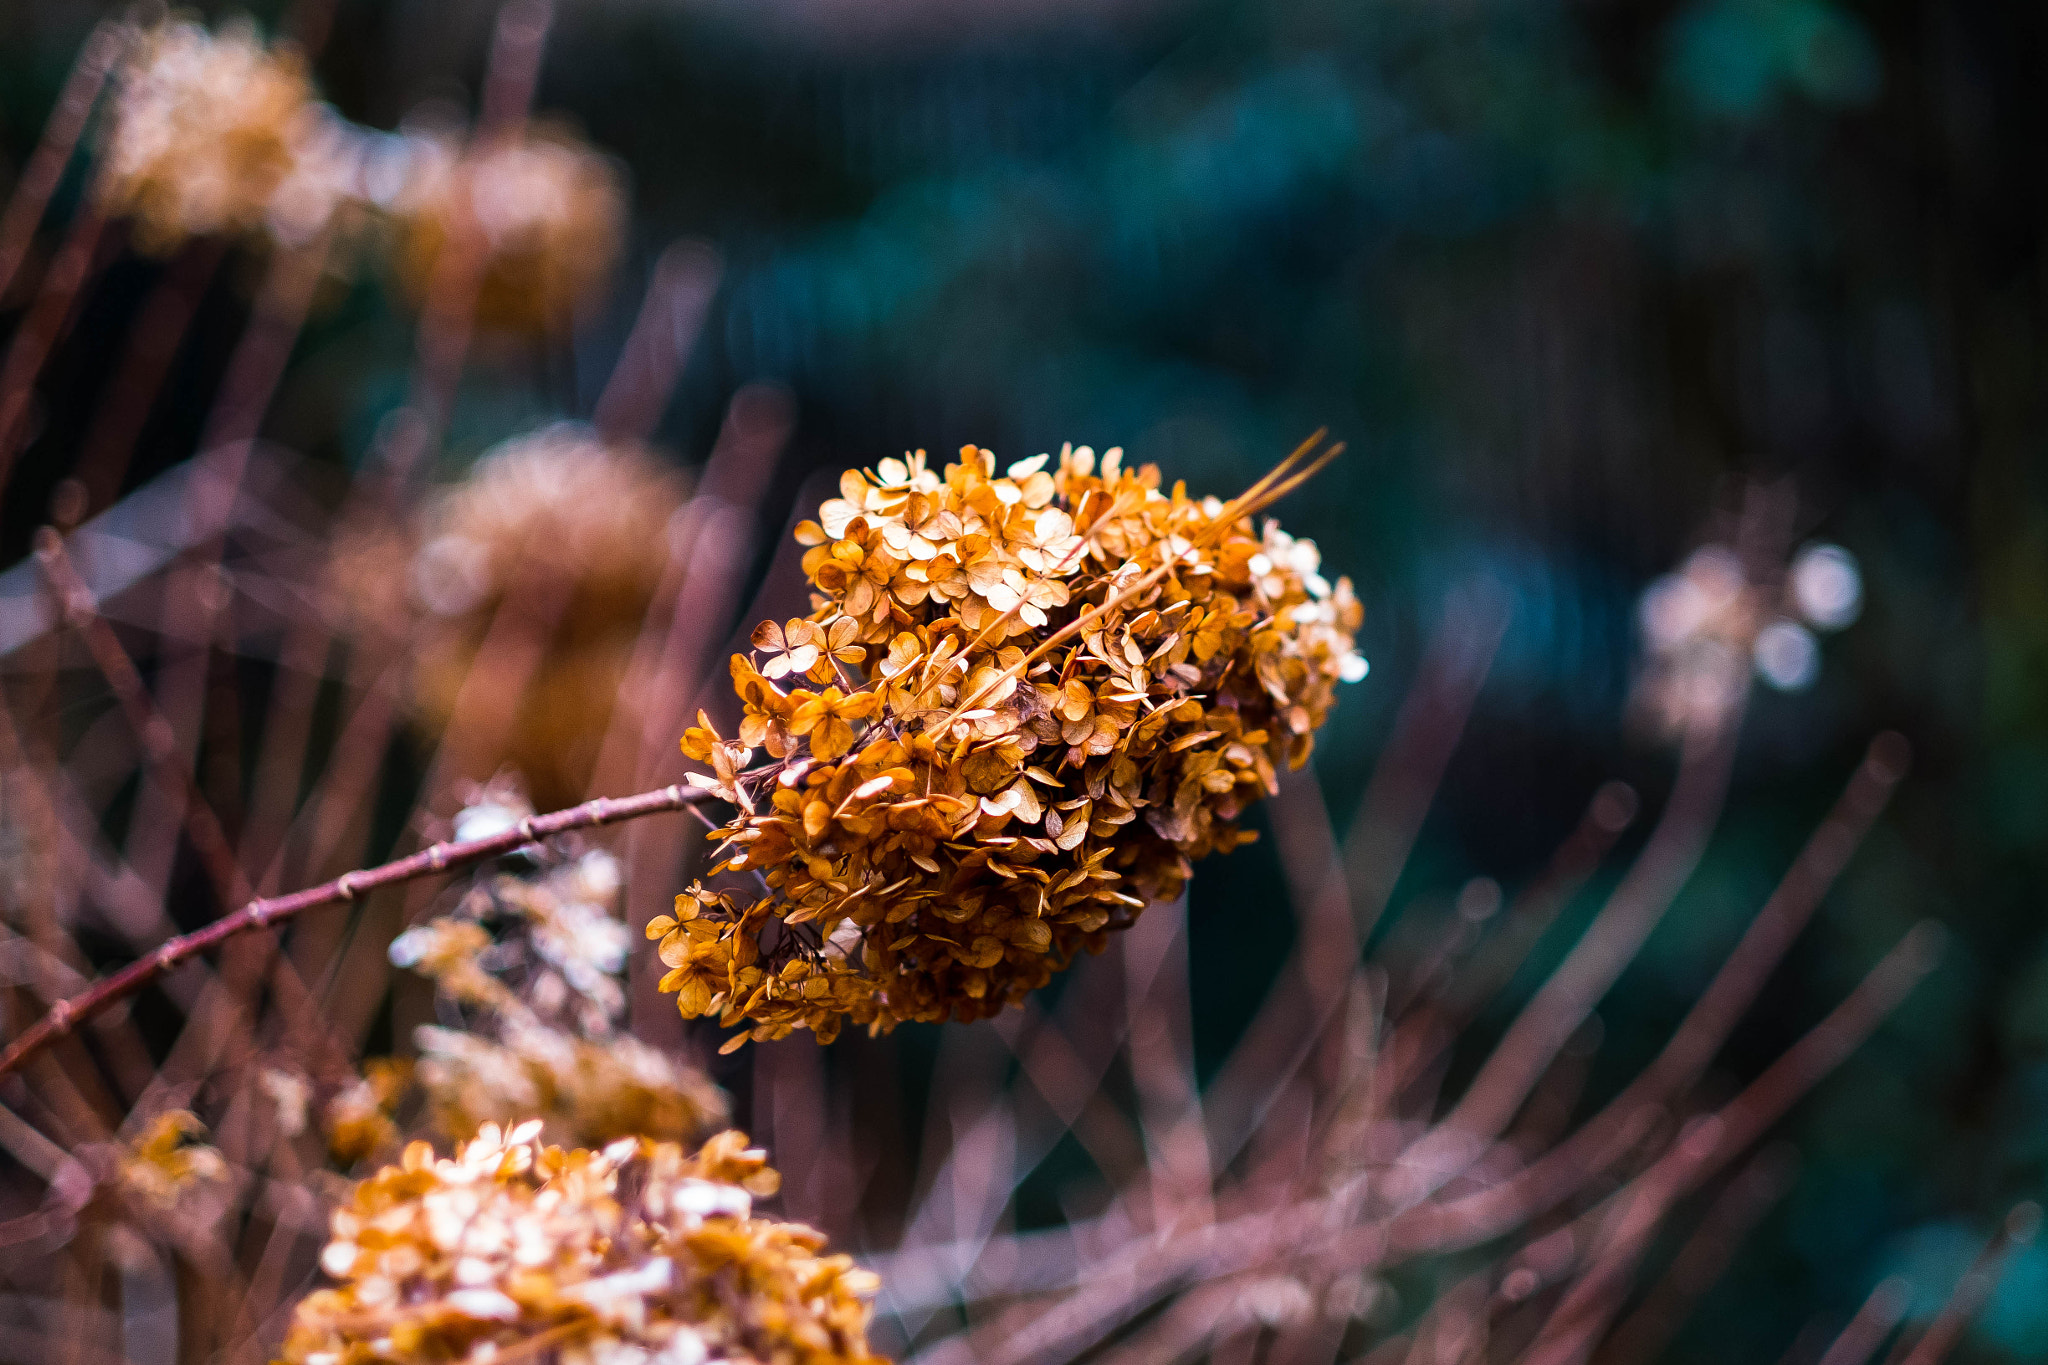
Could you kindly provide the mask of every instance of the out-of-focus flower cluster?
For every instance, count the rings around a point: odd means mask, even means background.
[[[140,35],[112,101],[100,169],[99,194],[111,213],[131,219],[133,238],[142,250],[167,254],[191,237],[260,235],[278,231],[299,237],[322,225],[345,196],[345,137],[333,112],[315,103],[303,62],[291,48],[268,50],[248,24],[230,26],[217,35],[190,21],[168,21]]]
[[[511,141],[500,140],[466,147],[447,138],[416,138],[416,167],[394,207],[403,226],[398,261],[401,276],[415,296],[424,297],[449,245],[467,240],[483,253],[476,314],[484,324],[518,331],[545,332],[569,323],[581,302],[595,295],[608,277],[622,245],[626,205],[621,176],[613,162],[559,130],[550,129]]]
[[[162,1112],[120,1150],[116,1163],[116,1183],[120,1196],[145,1211],[161,1215],[189,1207],[196,1200],[203,1200],[228,1178],[228,1169],[220,1152],[206,1141],[206,1130],[197,1117],[185,1109]]]
[[[685,1016],[712,1014],[768,1039],[805,1027],[830,1040],[846,1020],[881,1031],[903,1021],[983,1018],[1020,999],[1154,901],[1179,895],[1194,859],[1247,841],[1237,817],[1275,787],[1275,765],[1304,762],[1341,681],[1364,675],[1352,641],[1362,613],[1347,581],[1325,581],[1315,546],[1213,499],[1162,490],[1156,468],[1125,469],[1120,452],[1070,448],[997,471],[992,453],[971,447],[939,473],[920,454],[843,476],[840,495],[798,529],[816,606],[809,618],[762,625],[731,671],[746,712],[737,739],[720,738],[705,720],[683,739],[686,754],[714,770],[693,779],[741,807],[723,830],[717,874],[739,874],[753,889],[694,886],[650,926]],[[746,771],[757,748],[778,762]]]
[[[681,1140],[698,1136],[726,1120],[724,1097],[709,1080],[685,1064],[618,1031],[626,1006],[621,982],[630,935],[616,913],[620,870],[610,854],[595,849],[567,858],[541,848],[511,861],[525,866],[482,874],[450,913],[407,931],[390,946],[391,960],[435,980],[446,1014],[461,1027],[421,1026],[414,1036],[420,1055],[411,1077],[441,1135],[458,1138],[489,1120],[505,1124],[538,1114],[551,1140],[598,1145],[628,1134]],[[530,807],[501,788],[463,813],[457,833],[480,838],[531,813]],[[387,1085],[385,1095],[350,1095],[364,1125],[395,1107],[397,1086]],[[341,1130],[330,1107],[330,1145]]]
[[[1854,556],[1837,545],[1816,543],[1802,548],[1787,567],[1752,565],[1726,544],[1710,544],[1694,552],[1679,570],[1656,579],[1644,592],[1638,612],[1645,650],[1636,690],[1637,709],[1657,732],[1674,736],[1695,725],[1714,723],[1730,711],[1754,675],[1779,691],[1799,691],[1811,686],[1819,673],[1820,654],[1816,632],[1835,632],[1854,622],[1862,607],[1862,579]]]
[[[421,728],[436,737],[456,723],[478,750],[464,756],[478,778],[509,765],[545,807],[582,799],[636,641],[669,563],[669,523],[686,495],[680,474],[638,445],[602,441],[587,428],[564,423],[504,443],[475,462],[464,478],[432,498],[412,525],[398,531],[382,526],[349,535],[335,557],[331,583],[336,615],[357,638],[381,638],[410,661],[410,705]],[[493,629],[523,631],[540,649],[533,671],[477,670],[478,657]]]
[[[537,1355],[575,1365],[700,1365],[713,1361],[775,1365],[860,1365],[873,1360],[865,1336],[875,1279],[842,1255],[823,1255],[824,1238],[810,1228],[753,1216],[752,1199],[775,1191],[779,1179],[740,1133],[722,1132],[693,1157],[677,1145],[627,1137],[598,1150],[541,1146],[537,1120],[506,1131],[488,1123],[450,1159],[437,1160],[424,1142],[358,1185],[349,1203],[335,1213],[321,1265],[340,1285],[308,1295],[297,1310],[281,1355],[289,1365],[367,1365],[371,1362],[488,1361]]]
[[[561,324],[602,287],[619,253],[627,204],[616,165],[561,128],[470,143],[446,133],[387,134],[356,126],[316,100],[303,61],[289,45],[267,46],[246,22],[212,33],[190,20],[169,20],[139,33],[118,83],[104,134],[97,194],[109,213],[130,220],[132,238],[142,251],[168,255],[192,238],[267,239],[289,246],[305,243],[340,220],[389,225],[398,274],[416,296],[423,296],[451,241],[475,253],[479,322],[518,331],[541,332]]]

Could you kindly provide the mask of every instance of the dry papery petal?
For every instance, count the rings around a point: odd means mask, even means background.
[[[1250,804],[1275,790],[1275,767],[1302,764],[1342,682],[1365,674],[1352,643],[1363,613],[1348,581],[1324,579],[1315,545],[1253,520],[1259,494],[1290,485],[1279,471],[1232,504],[1162,488],[1158,470],[1072,446],[998,471],[993,453],[972,446],[939,471],[920,452],[842,476],[840,494],[797,528],[815,606],[808,619],[763,623],[730,671],[745,713],[736,739],[720,737],[705,718],[683,738],[684,753],[715,771],[697,780],[741,808],[721,830],[712,883],[695,885],[650,926],[682,1013],[748,1027],[727,1046],[807,1028],[829,1041],[847,1020],[882,1032],[903,1021],[983,1018],[1020,999],[1154,902],[1179,895],[1194,859],[1250,840],[1236,822]]]
[[[300,1301],[281,1354],[287,1365],[337,1365],[341,1362],[491,1361],[553,1349],[556,1359],[696,1365],[712,1360],[800,1365],[866,1365],[874,1360],[865,1337],[876,1279],[843,1256],[824,1255],[824,1237],[807,1227],[754,1216],[753,1199],[774,1193],[779,1178],[740,1132],[722,1132],[692,1156],[680,1146],[627,1137],[598,1150],[541,1146],[537,1118],[507,1129],[487,1123],[448,1160],[421,1143],[355,1187],[349,1201],[334,1213],[321,1267],[337,1283]]]

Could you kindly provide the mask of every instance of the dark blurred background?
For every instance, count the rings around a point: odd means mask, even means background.
[[[1910,738],[1915,771],[1725,1061],[1747,1077],[1816,1019],[1912,921],[1932,914],[1956,931],[1947,962],[1881,1035],[1795,1114],[1800,1179],[1672,1349],[1673,1360],[1774,1360],[1818,1309],[1848,1310],[1887,1272],[1912,1274],[1930,1313],[2009,1203],[2044,1194],[2048,1137],[2048,470],[2042,456],[2048,8],[1974,0],[1217,0],[562,0],[538,100],[628,167],[637,216],[614,304],[557,353],[473,364],[442,457],[452,466],[545,417],[588,413],[660,249],[685,235],[715,243],[727,273],[660,436],[682,461],[701,461],[736,386],[768,379],[793,393],[800,418],[768,530],[813,472],[972,441],[1015,459],[1071,441],[1120,446],[1203,492],[1234,493],[1321,425],[1351,452],[1279,513],[1360,588],[1372,677],[1349,691],[1317,755],[1336,815],[1352,810],[1449,587],[1478,572],[1506,585],[1514,612],[1492,674],[1394,906],[1440,901],[1474,874],[1523,881],[1610,776],[1662,803],[1672,756],[1624,723],[1639,592],[1723,524],[1754,480],[1797,491],[1797,534],[1848,546],[1865,573],[1863,619],[1826,643],[1816,687],[1755,702],[1729,811],[1697,876],[1602,1012],[1606,1041],[1593,1089],[1611,1089],[1659,1045],[1879,729]],[[337,0],[315,68],[324,93],[350,118],[387,129],[428,101],[472,104],[495,7],[480,0]],[[329,463],[353,465],[405,388],[410,319],[370,275],[327,302],[304,338],[267,434]],[[1192,898],[1198,1063],[1215,1065],[1285,953],[1290,926],[1270,895],[1278,867],[1263,843],[1201,871]],[[42,423],[0,506],[0,553],[20,559],[115,344],[163,267],[128,258],[96,283],[47,380]],[[95,11],[61,0],[0,0],[0,184],[25,157]],[[246,308],[252,269],[214,284],[129,476],[133,485],[187,456]],[[1963,1358],[2048,1358],[2048,1249],[2018,1254]],[[307,22],[262,3],[264,24]]]

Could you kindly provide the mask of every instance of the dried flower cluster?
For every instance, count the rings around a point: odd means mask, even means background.
[[[206,1141],[206,1127],[188,1110],[172,1110],[160,1114],[120,1150],[116,1164],[118,1189],[122,1197],[157,1215],[170,1213],[188,1205],[228,1179],[228,1169],[220,1152]]]
[[[1247,840],[1236,819],[1275,786],[1275,764],[1301,764],[1342,680],[1364,675],[1352,641],[1362,613],[1347,581],[1323,579],[1315,546],[1250,518],[1280,472],[1232,505],[1162,490],[1156,468],[1125,469],[1120,452],[1070,448],[997,471],[992,453],[971,447],[939,474],[918,454],[843,476],[840,496],[798,529],[816,608],[809,618],[763,625],[731,671],[746,713],[736,740],[721,739],[704,720],[682,743],[713,775],[694,778],[741,808],[720,832],[722,872],[756,879],[752,890],[694,886],[650,926],[685,1016],[712,1014],[768,1039],[805,1027],[830,1040],[845,1020],[883,1031],[900,1021],[983,1018],[1018,1000],[1155,900],[1178,896],[1194,859]],[[756,748],[778,762],[745,772]]]
[[[322,225],[344,195],[342,133],[332,112],[315,103],[303,62],[291,48],[267,49],[247,24],[226,27],[217,35],[190,21],[169,21],[141,34],[112,104],[100,170],[99,195],[111,213],[131,219],[133,238],[143,251],[168,254],[190,237],[260,235],[278,231],[297,236]]]
[[[627,1135],[687,1140],[726,1121],[725,1099],[707,1077],[622,1032],[628,930],[617,914],[620,872],[611,854],[595,849],[568,858],[537,848],[508,862],[510,869],[482,873],[450,913],[407,931],[390,945],[391,960],[435,980],[447,1014],[462,1027],[423,1026],[414,1033],[420,1056],[411,1078],[425,1097],[437,1131],[452,1138],[474,1132],[482,1122],[510,1123],[538,1114],[549,1139],[596,1146]],[[499,786],[463,813],[457,828],[462,837],[481,837],[533,813],[521,798]],[[389,1096],[370,1107],[353,1097],[365,1123],[393,1107]]]
[[[740,1133],[720,1133],[693,1157],[677,1145],[627,1138],[596,1151],[540,1145],[538,1121],[506,1131],[488,1124],[450,1160],[438,1160],[424,1143],[407,1148],[402,1162],[363,1180],[335,1215],[321,1264],[340,1287],[315,1292],[299,1304],[281,1356],[290,1365],[367,1365],[371,1362],[490,1361],[532,1356],[573,1365],[700,1365],[713,1361],[775,1365],[860,1365],[873,1360],[864,1337],[875,1280],[844,1256],[821,1256],[825,1239],[807,1227],[753,1216],[752,1198],[774,1192],[779,1179]]]
[[[461,146],[446,138],[416,138],[414,169],[393,208],[402,224],[398,263],[402,279],[416,295],[424,296],[449,244],[468,241],[482,254],[476,317],[484,325],[515,331],[546,332],[561,327],[603,285],[622,247],[626,206],[622,177],[613,162],[562,130],[551,128],[508,140]]]
[[[217,34],[190,20],[169,20],[138,34],[107,123],[97,191],[108,213],[129,219],[139,249],[168,255],[193,237],[260,238],[292,245],[307,242],[347,212],[353,221],[388,222],[398,275],[416,297],[424,297],[451,241],[477,253],[477,321],[522,332],[545,332],[565,322],[604,284],[621,247],[626,209],[623,179],[613,162],[560,128],[475,143],[444,133],[385,134],[352,124],[318,101],[298,51],[285,44],[267,47],[248,23],[226,26]]]
[[[478,778],[509,764],[545,807],[581,800],[633,649],[668,564],[670,519],[683,500],[686,486],[673,469],[639,446],[601,441],[585,427],[558,424],[498,446],[429,504],[414,535],[417,550],[391,546],[386,536],[340,562],[337,586],[359,629],[386,631],[399,620],[412,669],[411,697],[421,723],[437,734],[460,718],[483,751],[468,756]],[[479,652],[494,627],[522,629],[545,646],[531,675],[476,672]],[[409,584],[392,581],[409,562]],[[381,608],[394,598],[400,605],[394,617]]]
[[[1639,613],[1646,653],[1637,690],[1637,704],[1655,730],[1671,736],[1727,713],[1753,674],[1777,690],[1796,691],[1811,686],[1819,670],[1819,648],[1815,633],[1840,630],[1855,621],[1862,604],[1861,576],[1855,558],[1839,546],[1818,543],[1805,546],[1787,567],[1752,565],[1726,544],[1710,544],[1694,552],[1678,571],[1660,577],[1644,592]]]
[[[344,1169],[395,1146],[400,1133],[392,1115],[410,1088],[414,1066],[404,1059],[380,1058],[365,1061],[360,1078],[331,1096],[321,1115],[330,1155]]]

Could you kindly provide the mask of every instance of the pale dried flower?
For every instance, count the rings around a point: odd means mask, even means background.
[[[167,255],[192,237],[268,237],[297,243],[320,231],[343,205],[352,201],[363,150],[356,132],[315,99],[302,59],[290,46],[266,47],[249,24],[231,24],[215,35],[193,21],[171,19],[141,34],[112,99],[97,180],[97,195],[110,213],[130,220],[132,241],[143,251]]]
[[[1730,546],[1714,543],[1696,550],[1677,571],[1659,577],[1644,591],[1637,609],[1643,647],[1633,705],[1657,733],[1673,737],[1696,725],[1719,723],[1742,697],[1753,675],[1779,691],[1799,691],[1814,684],[1821,659],[1816,633],[1840,630],[1855,621],[1862,604],[1861,576],[1853,555],[1836,545],[1815,543],[1802,548],[1788,567],[1750,564]]]
[[[357,593],[373,608],[397,598],[403,641],[411,663],[411,697],[417,720],[436,734],[458,719],[457,708],[488,708],[493,718],[468,730],[492,737],[489,751],[470,755],[477,777],[506,764],[521,774],[529,791],[549,808],[581,800],[630,658],[669,561],[669,523],[686,495],[684,479],[657,456],[633,444],[602,441],[586,427],[560,424],[504,443],[478,460],[465,478],[433,497],[413,533],[414,549],[394,555],[373,541],[347,563],[351,576],[335,585],[344,600]],[[506,684],[474,676],[479,649],[503,610],[526,610],[530,628],[543,634],[541,657],[532,675]],[[390,617],[359,617],[361,633],[391,631]],[[400,566],[410,575],[402,590],[388,580]]]
[[[228,1169],[219,1151],[205,1141],[206,1127],[188,1110],[170,1110],[158,1115],[133,1139],[122,1148],[117,1163],[117,1184],[120,1195],[145,1209],[165,1213],[175,1211],[227,1180]]]
[[[485,325],[523,332],[545,332],[562,327],[604,287],[623,243],[626,203],[621,174],[613,162],[561,128],[538,127],[516,138],[460,145],[446,136],[420,135],[413,139],[407,181],[392,205],[400,227],[398,261],[401,277],[416,297],[424,297],[451,242],[471,241],[482,256],[476,317]]]
[[[487,1123],[449,1161],[419,1142],[407,1148],[402,1161],[364,1180],[335,1215],[320,1265],[338,1286],[314,1292],[298,1305],[281,1354],[286,1365],[363,1365],[445,1361],[484,1362],[543,1351],[571,1365],[703,1365],[709,1361],[779,1365],[866,1365],[874,1360],[865,1335],[876,1279],[843,1256],[823,1256],[824,1238],[809,1228],[755,1216],[753,1198],[773,1193],[779,1180],[741,1133],[721,1133],[693,1156],[677,1145],[627,1137],[598,1150],[542,1146],[538,1119],[507,1129]]]
[[[609,852],[592,849],[570,856],[540,846],[479,875],[451,912],[408,930],[390,944],[391,961],[433,979],[446,1009],[461,1017],[464,1027],[422,1026],[413,1036],[420,1055],[414,1078],[438,1132],[451,1137],[472,1132],[485,1120],[508,1124],[538,1114],[548,1140],[597,1146],[622,1136],[692,1139],[726,1120],[725,1098],[709,1080],[690,1066],[621,1033],[628,932],[618,913],[620,870]],[[468,833],[531,814],[531,808],[507,783],[485,787],[456,821]]]

